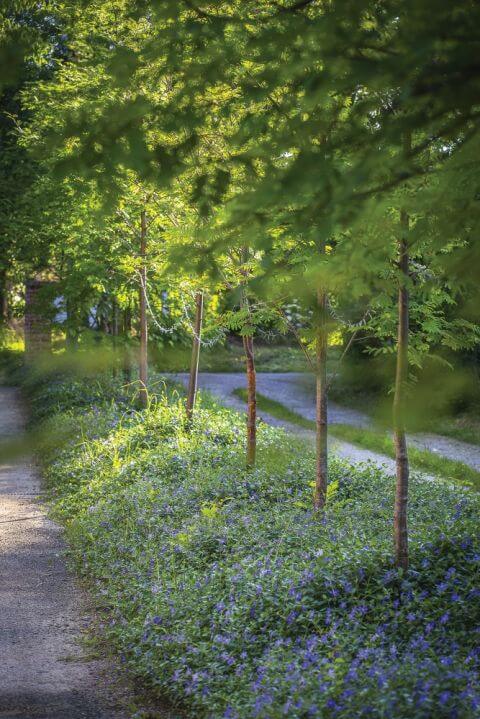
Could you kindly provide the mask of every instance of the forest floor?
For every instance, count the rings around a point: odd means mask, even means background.
[[[308,420],[315,420],[315,406],[314,379],[310,374],[297,372],[272,373],[258,372],[257,377],[257,389],[260,394],[282,404],[289,409]],[[438,456],[461,462],[480,473],[480,446],[467,443],[449,437],[428,433],[422,433],[409,436],[411,445],[421,450],[427,450]],[[203,373],[199,374],[199,387],[210,392],[222,400],[225,405],[241,411],[245,411],[245,402],[233,394],[234,390],[246,387],[245,373]],[[395,462],[387,456],[338,439],[332,439],[332,448],[337,455],[355,463],[368,460],[391,471],[395,471]],[[373,427],[372,419],[366,414],[354,409],[329,402],[329,423],[368,429]],[[272,425],[284,427],[288,430],[304,436],[313,435],[312,431],[260,410],[259,416]],[[186,385],[188,381],[188,373],[168,374],[171,379],[179,381]]]
[[[60,527],[49,519],[41,502],[41,485],[38,470],[27,458],[12,462],[0,461],[0,717],[22,719],[122,719],[127,716],[120,708],[130,701],[127,688],[119,686],[115,670],[106,659],[93,658],[81,636],[92,620],[84,593],[68,572],[65,561],[65,550]],[[11,388],[0,388],[0,436],[1,440],[18,439],[24,428],[24,418],[18,390]]]

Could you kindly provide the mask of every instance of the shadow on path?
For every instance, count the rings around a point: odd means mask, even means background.
[[[90,622],[82,593],[67,570],[64,557],[64,545],[59,527],[47,518],[45,510],[38,499],[41,489],[38,472],[31,462],[25,459],[0,465],[0,718],[33,719],[119,719],[127,716],[112,702],[107,680],[110,668],[107,662],[87,658],[78,641],[82,631]],[[0,388],[0,439],[20,435],[25,424],[18,392],[12,388]]]

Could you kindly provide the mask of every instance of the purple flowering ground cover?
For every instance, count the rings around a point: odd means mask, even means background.
[[[127,399],[111,400],[117,389],[96,390],[79,384],[63,403],[61,385],[50,390],[57,413],[51,427],[71,425],[75,432],[67,447],[43,457],[55,512],[66,526],[74,557],[106,609],[104,631],[128,665],[162,695],[176,702],[196,717],[244,719],[387,717],[463,718],[480,716],[479,669],[480,616],[478,494],[445,484],[412,478],[410,507],[411,569],[403,576],[392,567],[392,529],[393,479],[372,467],[354,468],[332,460],[327,513],[321,519],[310,512],[314,459],[310,448],[276,429],[260,425],[258,468],[248,473],[244,468],[244,419],[204,398],[191,435],[185,434],[182,403],[170,392],[142,414],[130,410]],[[49,389],[43,391],[42,407],[48,404]],[[96,406],[78,399],[91,394]]]

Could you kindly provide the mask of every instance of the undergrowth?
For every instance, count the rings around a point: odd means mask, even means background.
[[[189,708],[194,717],[246,719],[388,717],[399,719],[442,717],[466,719],[480,715],[478,671],[480,602],[479,575],[478,496],[467,490],[412,477],[409,509],[411,569],[404,575],[392,566],[393,480],[372,466],[354,467],[332,460],[327,512],[321,517],[310,511],[315,459],[309,447],[279,430],[259,424],[259,465],[251,472],[244,468],[244,419],[205,398],[199,406],[191,432],[186,433],[182,400],[172,388],[156,398],[147,411],[137,412],[118,382],[57,383],[34,392],[34,411],[48,418],[51,433],[69,423],[73,431],[67,446],[45,449],[42,460],[55,516],[64,523],[74,558],[81,573],[88,578],[104,611],[104,632],[131,668],[162,695]]]

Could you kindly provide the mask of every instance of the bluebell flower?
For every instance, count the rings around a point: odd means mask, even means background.
[[[336,701],[332,698],[329,698],[326,703],[326,707],[329,709],[333,710],[337,710],[339,707],[339,706]]]
[[[288,625],[290,625],[294,622],[298,615],[298,612],[294,610],[292,610],[288,615],[286,620]]]

